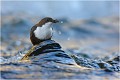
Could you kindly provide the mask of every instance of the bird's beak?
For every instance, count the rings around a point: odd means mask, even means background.
[[[56,19],[57,20],[53,20],[53,23],[57,23],[60,22]]]

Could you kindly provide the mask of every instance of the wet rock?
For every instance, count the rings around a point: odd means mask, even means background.
[[[21,60],[24,60],[29,59],[34,62],[38,62],[41,63],[39,62],[52,61],[57,63],[68,64],[75,64],[74,61],[75,60],[72,60],[62,49],[61,51],[61,46],[59,44],[52,40],[47,40],[45,41],[31,49],[31,51],[24,56]]]

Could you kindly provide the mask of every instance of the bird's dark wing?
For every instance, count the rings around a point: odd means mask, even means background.
[[[31,29],[30,34],[30,39],[33,45],[35,45],[41,42],[40,41],[40,40],[35,37],[34,31],[36,30],[37,26],[33,26]]]
[[[36,30],[37,26],[33,26],[30,31],[30,37],[32,37],[35,30]]]

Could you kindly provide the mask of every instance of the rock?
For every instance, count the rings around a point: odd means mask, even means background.
[[[47,40],[38,45],[31,48],[28,52],[21,60],[28,60],[28,59],[34,62],[40,62],[38,61],[42,62],[49,61],[53,61],[58,63],[67,64],[75,64],[74,61],[75,60],[72,60],[62,49],[61,51],[61,46],[59,44],[52,40]]]

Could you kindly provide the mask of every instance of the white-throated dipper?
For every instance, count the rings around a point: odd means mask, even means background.
[[[60,22],[56,19],[55,20],[49,17],[44,17],[46,18],[43,18],[40,22],[36,24],[31,28],[30,35],[30,39],[33,45],[36,45],[42,42],[43,41],[51,39],[53,31],[51,26],[53,22],[54,23]]]

